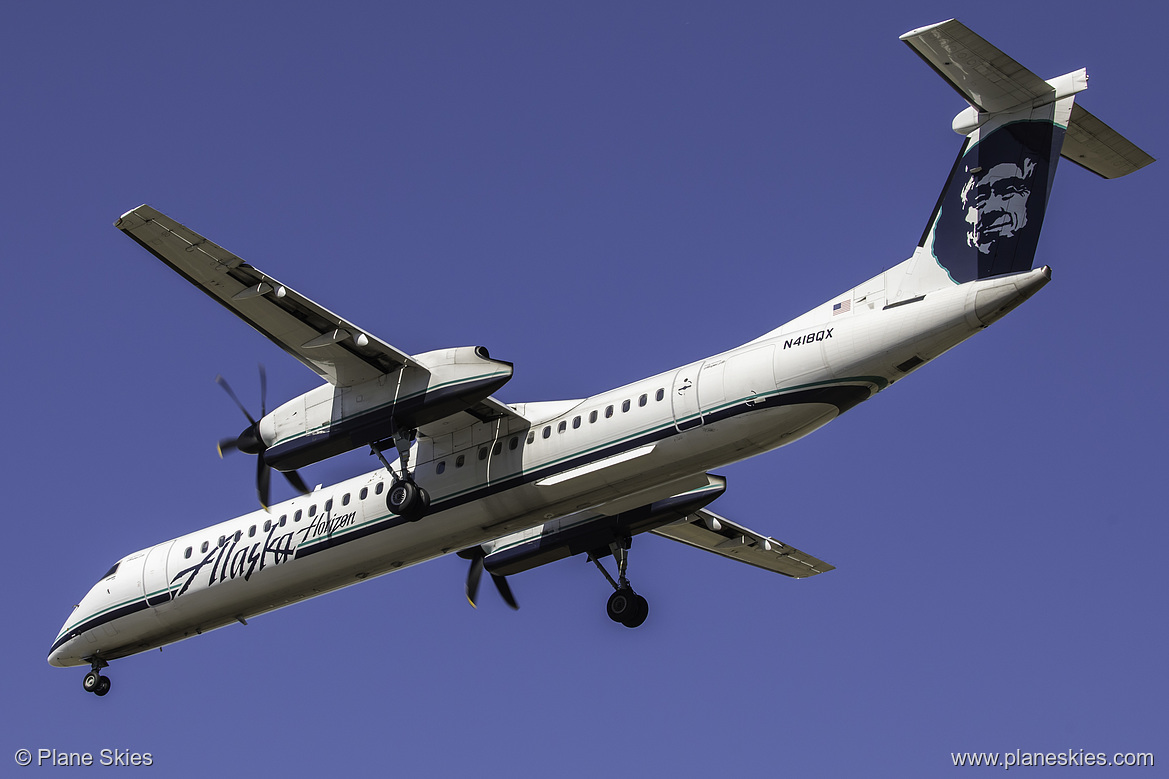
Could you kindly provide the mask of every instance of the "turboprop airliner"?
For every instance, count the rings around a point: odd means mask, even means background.
[[[1009,313],[1050,281],[1049,267],[1031,267],[1056,165],[1061,156],[1110,179],[1148,165],[1153,159],[1074,102],[1088,82],[1083,69],[1047,81],[1032,73],[954,20],[908,32],[901,38],[969,103],[952,122],[964,142],[912,257],[744,345],[585,399],[505,405],[490,395],[511,376],[511,366],[475,346],[407,356],[147,205],[131,210],[115,223],[119,229],[325,378],[327,384],[254,419],[240,435],[221,445],[257,454],[259,497],[266,504],[268,467],[289,471],[347,449],[368,446],[382,459],[379,469],[129,554],[116,562],[74,608],[49,649],[52,666],[89,666],[83,689],[105,696],[111,683],[101,672],[111,661],[178,641],[358,582],[455,552],[470,561],[465,593],[474,606],[482,572],[487,571],[508,605],[517,606],[506,576],[571,556],[587,555],[614,588],[606,609],[613,621],[635,628],[648,616],[648,602],[631,588],[627,573],[632,537],[647,532],[797,579],[833,570],[832,565],[708,510],[727,484],[710,470],[792,443],[875,395]],[[601,561],[612,555],[616,577]],[[396,463],[381,455],[394,448]]]

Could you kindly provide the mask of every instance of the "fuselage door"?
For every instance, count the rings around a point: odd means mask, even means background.
[[[674,416],[676,429],[680,431],[691,429],[702,425],[703,421],[699,405],[698,388],[698,378],[703,362],[697,362],[680,369],[675,373],[671,394],[672,407]]]
[[[149,606],[158,606],[170,601],[170,583],[167,573],[167,558],[171,548],[176,542],[172,540],[158,545],[150,549],[145,557],[142,577],[143,595]]]

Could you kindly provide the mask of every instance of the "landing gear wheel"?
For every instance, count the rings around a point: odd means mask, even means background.
[[[645,598],[637,594],[630,587],[623,587],[616,590],[610,597],[607,603],[607,611],[609,618],[630,628],[634,628],[643,624],[648,615],[648,603]]]
[[[93,692],[100,697],[105,695],[109,692],[111,685],[110,678],[102,676],[99,680],[97,687]]]
[[[621,622],[632,608],[633,604],[630,594],[631,591],[618,589],[609,597],[606,608],[609,618],[616,622]]]
[[[98,670],[92,670],[83,678],[83,689],[87,692],[96,692],[101,685],[101,681],[105,678],[99,675]]]
[[[402,516],[408,516],[415,512],[420,506],[419,488],[413,482],[404,480],[396,482],[387,493],[386,501],[387,507],[392,513]]]
[[[644,623],[648,616],[649,610],[648,602],[643,596],[635,594],[636,606],[628,621],[622,622],[626,627],[635,628]]]

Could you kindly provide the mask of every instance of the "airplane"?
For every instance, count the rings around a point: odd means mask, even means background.
[[[646,532],[797,579],[834,570],[829,563],[708,510],[727,484],[711,470],[792,443],[875,395],[1009,313],[1049,283],[1050,267],[1031,267],[1055,169],[1061,156],[1108,179],[1128,175],[1154,159],[1074,102],[1088,82],[1083,69],[1049,80],[1038,77],[954,19],[905,33],[901,39],[965,98],[968,105],[952,122],[963,144],[912,256],[756,339],[716,355],[580,400],[504,404],[490,395],[510,377],[512,364],[493,360],[482,348],[466,347],[409,356],[327,310],[147,205],[134,209],[115,222],[118,228],[328,380],[327,384],[266,413],[224,446],[257,453],[260,469],[293,469],[357,446],[371,446],[384,467],[129,554],[117,561],[74,608],[51,645],[48,662],[55,667],[90,666],[82,687],[102,697],[110,690],[107,663],[259,615],[301,600],[452,553],[470,561],[465,594],[474,606],[482,573],[488,572],[507,605],[518,607],[505,577],[572,556],[585,554],[614,588],[605,609],[612,620],[632,629],[648,618],[648,602],[632,589],[627,574],[632,537]],[[396,466],[381,456],[381,445],[399,449]],[[616,578],[601,561],[610,555],[616,562]]]

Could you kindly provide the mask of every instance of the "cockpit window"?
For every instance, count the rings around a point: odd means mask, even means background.
[[[100,579],[105,579],[110,577],[114,575],[117,571],[119,567],[120,562],[114,564]]]

